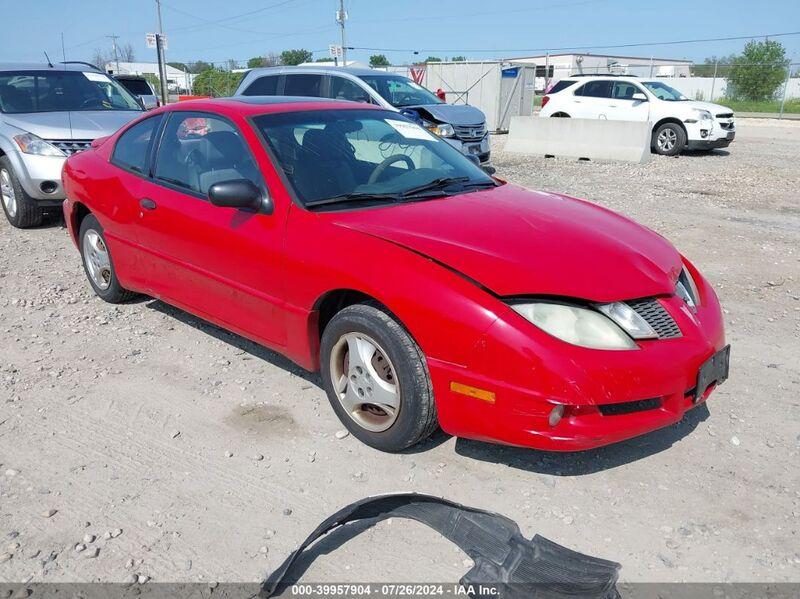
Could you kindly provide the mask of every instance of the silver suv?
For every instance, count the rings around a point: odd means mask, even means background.
[[[402,113],[442,138],[464,154],[474,158],[487,170],[494,171],[490,164],[490,140],[484,113],[474,106],[448,104],[428,90],[410,79],[391,72],[362,68],[298,66],[253,69],[244,76],[234,95],[257,96],[303,96],[329,98],[375,104],[384,108]]]
[[[9,222],[15,227],[24,228],[39,225],[46,210],[60,207],[64,197],[61,181],[61,170],[66,157],[89,147],[94,139],[107,136],[140,114],[143,109],[139,101],[119,84],[100,71],[86,64],[0,64],[0,190],[3,210]]]

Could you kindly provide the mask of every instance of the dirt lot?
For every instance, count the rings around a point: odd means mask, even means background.
[[[729,339],[733,346],[731,379],[681,424],[622,444],[582,454],[548,454],[454,439],[443,435],[404,455],[384,455],[336,434],[341,428],[315,378],[264,349],[154,300],[113,307],[91,296],[77,254],[60,223],[26,232],[0,224],[0,557],[0,581],[124,581],[139,573],[158,581],[257,581],[280,563],[319,521],[352,500],[387,491],[416,490],[504,513],[517,520],[528,536],[538,533],[570,547],[623,563],[622,578],[631,581],[800,581],[800,242],[800,123],[740,121],[739,137],[729,152],[661,158],[642,166],[523,158],[502,153],[503,138],[495,139],[497,173],[515,183],[586,197],[638,219],[672,240],[716,285],[725,310]],[[396,521],[380,525],[312,564],[305,581],[366,581],[457,580],[468,568],[463,554],[419,524]],[[98,537],[83,551],[75,551],[86,535]]]

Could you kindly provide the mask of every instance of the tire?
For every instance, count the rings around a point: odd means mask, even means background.
[[[43,211],[35,199],[28,195],[21,185],[7,156],[1,156],[0,161],[0,186],[2,198],[0,202],[8,222],[16,228],[28,228],[38,226],[43,222]]]
[[[680,153],[686,147],[687,137],[683,127],[675,123],[664,123],[654,131],[651,145],[652,151],[658,154],[668,156],[674,156]]]
[[[370,447],[387,452],[397,452],[416,444],[431,435],[438,426],[437,414],[427,365],[422,351],[403,326],[377,303],[363,303],[347,307],[336,314],[326,326],[321,339],[321,370],[324,387],[334,411],[351,434]],[[381,403],[381,399],[390,397],[394,387],[396,410],[389,409],[390,402]],[[359,352],[362,358],[351,359],[351,350]],[[365,366],[363,373],[358,372],[359,364]],[[373,399],[376,403],[358,401]]]
[[[94,215],[89,214],[82,220],[78,236],[80,252],[85,273],[94,292],[102,299],[110,303],[122,303],[134,298],[137,294],[125,289],[119,284],[108,247],[104,236],[102,227]]]
[[[571,118],[569,114],[562,112],[557,112],[552,115],[551,114],[551,118]]]

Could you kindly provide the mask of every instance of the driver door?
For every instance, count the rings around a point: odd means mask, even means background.
[[[286,215],[277,209],[272,215],[214,206],[207,199],[208,188],[215,182],[247,178],[267,193],[265,184],[249,147],[236,125],[219,115],[175,110],[169,114],[154,161],[152,178],[143,182],[139,190],[140,244],[147,253],[146,260],[149,271],[150,294],[264,343],[278,346],[285,343],[284,321],[281,310],[283,294],[281,271],[282,223]]]

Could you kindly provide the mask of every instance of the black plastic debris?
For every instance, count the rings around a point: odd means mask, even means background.
[[[620,597],[616,585],[620,568],[618,563],[575,552],[538,535],[529,540],[522,537],[517,523],[501,515],[465,506],[436,497],[420,494],[409,493],[386,495],[363,499],[343,508],[322,522],[263,584],[260,597],[271,597],[283,589],[283,581],[299,556],[316,540],[337,528],[356,521],[373,520],[371,524],[393,517],[413,519],[432,528],[457,545],[473,560],[474,565],[459,581],[471,597],[495,597],[505,599],[539,598],[544,599],[560,599],[574,597],[593,599],[616,599]]]

